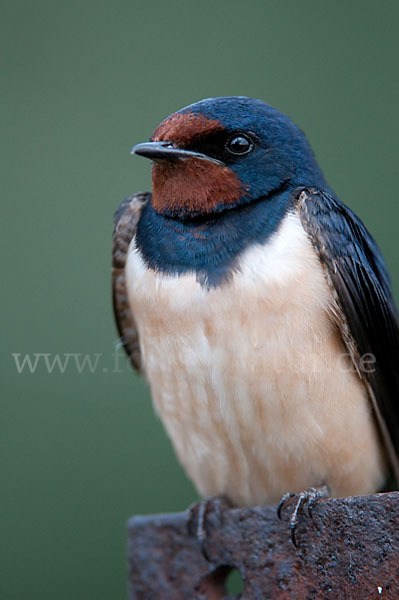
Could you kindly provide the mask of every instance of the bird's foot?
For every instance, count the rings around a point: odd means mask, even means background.
[[[206,548],[207,539],[211,530],[220,527],[223,522],[223,512],[231,508],[232,506],[229,500],[224,496],[218,496],[195,503],[189,507],[188,533],[197,539],[202,553],[206,560],[210,561]]]
[[[297,494],[291,493],[286,493],[282,498],[278,506],[277,511],[278,518],[282,519],[282,511],[286,506],[294,504],[294,508],[289,521],[291,539],[295,547],[298,547],[296,533],[297,525],[298,527],[299,516],[306,506],[309,517],[313,518],[312,508],[315,502],[320,498],[324,498],[329,496],[328,488],[326,484],[319,488],[310,488]]]

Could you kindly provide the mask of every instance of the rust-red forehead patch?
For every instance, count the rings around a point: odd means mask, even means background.
[[[193,141],[193,139],[205,134],[225,130],[218,120],[209,119],[204,116],[189,112],[184,113],[174,113],[160,124],[156,129],[152,137],[152,141],[172,141],[178,143],[183,146]]]
[[[152,204],[157,212],[169,214],[209,214],[223,206],[231,206],[238,202],[245,191],[236,174],[226,166],[216,164],[210,161],[193,159],[169,161],[165,160],[154,161],[153,168],[153,183]],[[207,134],[221,131],[225,129],[218,120],[213,120],[191,112],[174,113],[160,124],[153,134],[152,141],[170,141],[181,147],[195,143],[196,139]]]

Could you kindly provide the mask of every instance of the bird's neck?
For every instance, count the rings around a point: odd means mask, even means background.
[[[219,213],[212,217],[190,219],[184,220],[172,218],[157,213],[149,202],[144,208],[137,229],[136,244],[147,266],[159,272],[171,275],[179,275],[191,272],[197,273],[198,280],[209,286],[217,286],[227,280],[233,271],[239,255],[252,244],[263,244],[275,233],[290,207],[291,188],[284,187],[265,198]]]

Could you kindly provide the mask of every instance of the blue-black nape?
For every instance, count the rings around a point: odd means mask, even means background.
[[[328,189],[322,172],[316,160],[311,147],[303,131],[287,116],[261,100],[240,96],[207,98],[177,111],[183,113],[191,112],[220,122],[228,133],[249,132],[255,137],[256,143],[253,151],[244,157],[240,157],[228,166],[235,171],[241,182],[249,189],[248,202],[266,195],[270,192],[277,189],[285,182],[290,181],[293,187],[302,186],[314,186],[320,189]]]

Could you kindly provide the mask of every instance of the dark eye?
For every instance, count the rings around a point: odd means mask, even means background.
[[[230,137],[227,141],[225,146],[228,151],[232,154],[237,155],[243,155],[249,153],[253,148],[253,142],[246,136],[242,134],[237,134],[239,135],[234,135]]]

